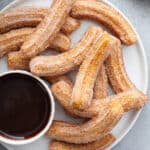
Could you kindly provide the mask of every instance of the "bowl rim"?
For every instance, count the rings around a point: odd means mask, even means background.
[[[34,141],[35,141],[45,134],[48,130],[51,125],[53,120],[54,120],[55,107],[55,103],[54,98],[50,89],[46,83],[47,82],[45,82],[40,78],[36,76],[29,72],[21,70],[10,70],[12,71],[7,71],[0,74],[0,77],[2,77],[6,75],[18,73],[19,74],[25,75],[30,77],[36,80],[42,84],[48,94],[51,106],[50,115],[46,125],[41,131],[34,136],[26,139],[17,140],[15,139],[11,139],[0,135],[0,141],[3,142],[7,144],[16,145],[21,145],[28,144]]]

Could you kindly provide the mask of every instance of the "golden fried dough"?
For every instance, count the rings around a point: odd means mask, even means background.
[[[74,110],[75,109],[82,110],[87,108],[90,106],[92,98],[93,98],[93,90],[96,78],[99,70],[103,64],[105,60],[113,49],[113,47],[118,46],[119,40],[116,39],[106,32],[104,32],[102,36],[99,37],[98,36],[96,41],[91,48],[91,49],[87,54],[85,59],[81,65],[78,73],[76,78],[75,85],[74,84],[71,100],[71,104]]]
[[[98,27],[89,27],[80,41],[70,50],[61,54],[59,54],[55,56],[38,56],[32,59],[30,63],[30,69],[32,73],[37,75],[40,76],[57,76],[62,75],[72,70],[76,67],[81,64],[87,52],[93,44],[97,36],[100,36],[102,33],[102,29]]]
[[[68,15],[71,9],[72,3],[74,3],[70,0],[56,0],[48,10],[48,11],[41,23],[38,26],[32,35],[29,37],[27,39],[23,44],[20,51],[23,53],[24,53],[25,58],[31,58],[39,54],[47,48],[51,42],[52,42],[59,32],[62,26],[65,22]]]
[[[0,33],[4,33],[9,31],[13,29],[25,27],[34,27],[38,25],[43,19],[48,12],[48,8],[44,7],[29,7],[25,6],[27,7],[21,7],[13,8],[4,12],[0,13]],[[61,32],[66,33],[64,34],[69,34],[77,29],[80,25],[80,21],[71,17],[68,16],[65,22],[61,28]]]
[[[98,99],[105,98],[108,94],[108,81],[106,72],[105,67],[105,65],[102,65],[101,69],[100,69],[96,79],[93,91],[93,97],[94,99]]]
[[[115,102],[110,103],[107,110],[103,116],[99,115],[101,116],[98,115],[94,117],[90,120],[82,124],[72,124],[60,121],[54,121],[51,126],[47,133],[47,136],[56,140],[62,141],[70,143],[81,144],[92,142],[97,140],[103,137],[112,130],[112,129],[120,119],[121,118],[123,114],[123,110],[121,105],[117,101]]]
[[[90,118],[98,114],[98,113],[102,115],[104,114],[106,110],[106,106],[107,106],[109,102],[114,101],[119,101],[121,104],[125,112],[129,111],[133,109],[140,109],[148,99],[148,97],[140,91],[134,88],[126,91],[119,94],[100,99],[96,99],[92,100],[91,106],[87,109],[83,111],[80,111],[72,109],[70,105],[70,101],[73,87],[73,85],[69,79],[65,80],[61,80],[53,84],[52,83],[51,89],[53,94],[56,98],[58,101],[66,111],[75,116],[83,117],[86,118]]]
[[[115,33],[121,40],[124,44],[130,45],[136,42],[137,40],[136,34],[127,20],[117,11],[109,5],[101,1],[97,1],[89,0],[91,1],[81,0],[76,0],[75,4],[73,6],[71,14],[73,17],[81,19],[83,18],[95,20],[105,25]]]
[[[120,47],[116,47],[111,53],[107,59],[105,65],[106,63],[106,69],[108,77],[113,88],[116,93],[122,92],[129,89],[134,88],[135,88],[135,86],[131,81],[129,78],[125,69],[125,67],[123,59],[122,49]]]
[[[10,52],[7,57],[7,63],[9,68],[12,69],[29,70],[29,63],[30,59],[25,59],[23,54],[19,51],[15,51],[17,52]]]
[[[1,57],[10,52],[11,51],[15,51],[19,50],[24,41],[26,40],[28,36],[29,36],[33,33],[35,29],[33,28],[20,28],[22,29],[18,29],[7,32],[9,33],[0,34],[0,57]],[[53,42],[49,45],[50,48],[63,52],[69,50],[71,41],[69,37],[61,33],[58,33],[56,37]]]
[[[52,142],[49,147],[50,149],[51,150],[103,150],[111,145],[116,139],[112,134],[108,134],[102,138],[101,139],[91,143],[85,144],[72,144],[56,141]]]

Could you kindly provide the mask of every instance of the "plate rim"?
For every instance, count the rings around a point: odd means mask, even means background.
[[[144,93],[147,93],[148,87],[148,73],[149,75],[148,68],[148,62],[145,49],[142,41],[139,34],[138,33],[136,29],[132,24],[128,18],[129,17],[126,17],[124,13],[112,3],[110,1],[104,0],[100,0],[98,1],[102,1],[107,4],[111,6],[115,9],[125,18],[132,28],[136,34],[137,38],[137,43],[140,48],[141,53],[143,61],[145,73],[145,84],[143,90]],[[138,119],[143,109],[143,108],[139,110],[138,109],[137,113],[136,113],[134,118],[128,127],[120,137],[108,148],[111,149],[118,145],[129,132],[133,127]]]
[[[137,43],[140,48],[140,51],[142,56],[144,67],[145,74],[144,79],[145,77],[145,82],[143,90],[144,93],[147,93],[148,89],[148,83],[149,77],[148,79],[149,74],[148,69],[148,62],[145,49],[141,38],[136,29],[132,24],[126,15],[116,6],[111,2],[107,0],[99,0],[97,1],[101,1],[111,6],[116,10],[125,18],[132,28],[136,34],[137,38]],[[118,139],[117,137],[117,140],[107,149],[111,149],[118,145],[129,132],[133,127],[138,119],[143,109],[143,108],[139,110],[138,110],[134,117],[134,118],[128,127]],[[17,3],[23,1],[21,0],[14,0],[14,1],[5,6],[1,11],[4,11],[11,7]]]

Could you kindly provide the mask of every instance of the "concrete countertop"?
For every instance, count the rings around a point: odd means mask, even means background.
[[[139,34],[143,42],[146,51],[149,67],[150,65],[150,55],[149,51],[150,47],[150,0],[110,0],[110,2],[112,2],[114,4],[127,16],[134,26]],[[139,118],[134,126],[126,136],[118,145],[113,148],[113,150],[150,150],[150,104],[149,104],[145,106]],[[9,1],[13,1],[11,0],[0,0],[0,8],[3,8]],[[0,146],[0,150],[5,150],[4,148]],[[150,96],[150,88],[149,86],[148,93]]]

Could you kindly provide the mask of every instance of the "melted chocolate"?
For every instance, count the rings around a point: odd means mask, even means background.
[[[23,139],[31,137],[35,135],[41,131],[46,125],[50,116],[50,102],[48,94],[42,84],[38,81],[37,80],[26,75],[15,73],[16,74],[4,75],[6,76],[0,78],[0,135],[5,136],[12,139]]]

